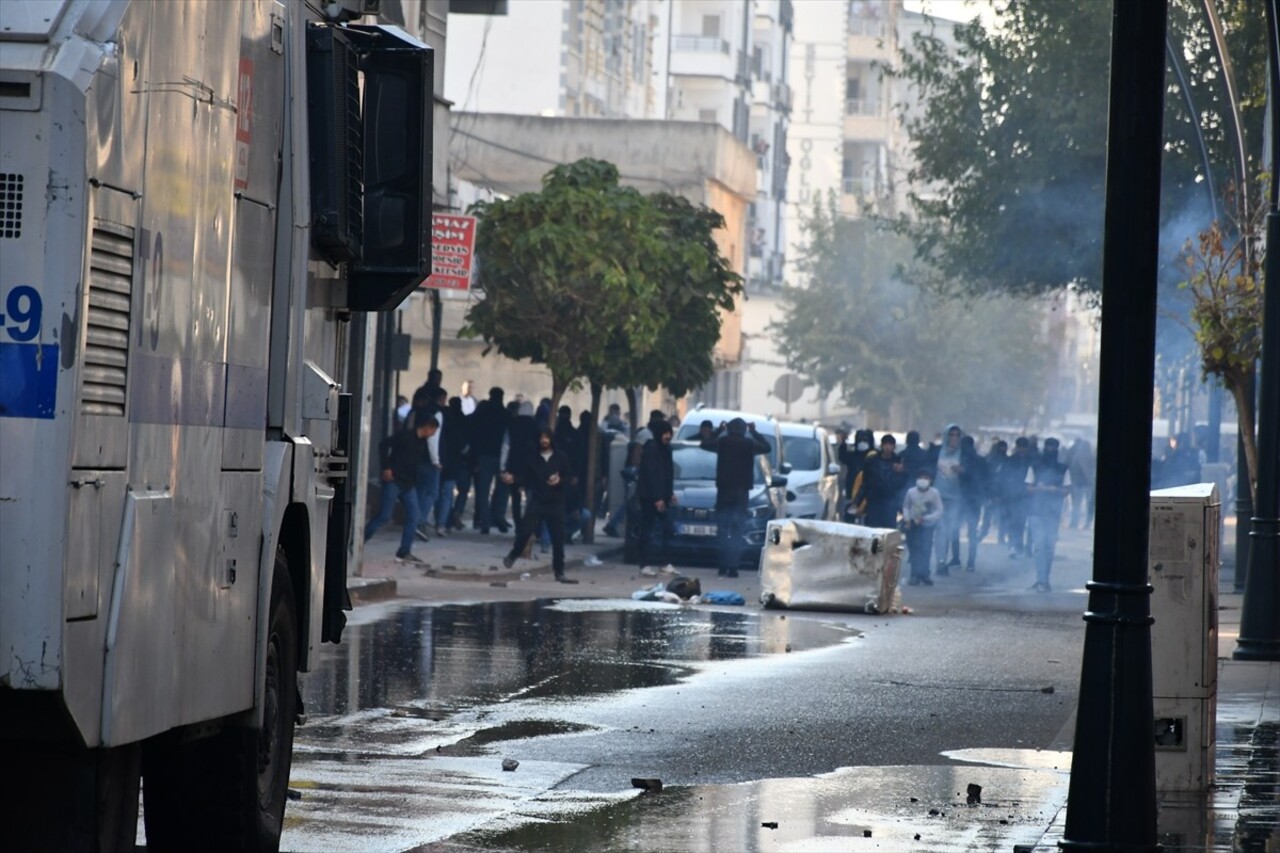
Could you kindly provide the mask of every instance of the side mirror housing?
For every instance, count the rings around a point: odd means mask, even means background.
[[[840,475],[840,465],[837,463],[829,463],[827,467],[827,474],[832,475]]]
[[[770,486],[774,488],[786,488],[788,481],[787,477],[776,474],[771,476],[770,482]]]
[[[784,462],[780,464],[778,471],[784,475],[790,474],[794,467],[788,462]]]

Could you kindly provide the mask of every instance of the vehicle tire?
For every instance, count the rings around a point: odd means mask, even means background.
[[[296,713],[298,640],[296,608],[286,558],[278,550],[272,580],[261,725],[258,729],[229,725],[215,735],[186,743],[172,733],[153,739],[144,751],[143,796],[148,851],[277,851],[283,823]]]

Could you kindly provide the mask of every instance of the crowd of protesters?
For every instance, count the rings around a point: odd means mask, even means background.
[[[1005,440],[993,440],[984,453],[959,424],[952,423],[926,447],[916,431],[909,432],[901,449],[892,433],[882,435],[878,444],[871,430],[856,430],[850,442],[847,430],[837,430],[838,455],[845,472],[846,520],[874,527],[902,529],[907,540],[908,585],[932,585],[936,576],[947,576],[954,570],[976,571],[978,544],[995,528],[998,543],[1008,549],[1009,559],[1033,559],[1036,573],[1033,590],[1050,592],[1050,574],[1065,504],[1070,503],[1068,526],[1086,528],[1092,524],[1095,460],[1090,442],[1078,437],[1065,452],[1056,438],[1016,437],[1011,449]]]
[[[411,549],[414,543],[464,530],[469,506],[471,530],[483,535],[514,532],[513,547],[504,561],[509,566],[537,540],[542,550],[550,550],[556,579],[575,584],[564,575],[564,544],[581,534],[590,521],[587,494],[589,444],[592,428],[599,431],[595,476],[596,506],[603,505],[609,470],[609,446],[617,436],[627,437],[630,431],[618,405],[612,405],[598,428],[588,411],[581,412],[575,424],[571,408],[562,405],[553,415],[551,399],[542,398],[536,406],[518,394],[508,402],[504,388],[492,387],[484,399],[476,400],[472,380],[464,381],[456,397],[443,388],[443,373],[434,369],[411,397],[397,399],[395,430],[380,444],[382,489],[378,511],[365,528],[366,541],[391,519],[398,501],[405,517],[403,537],[395,558],[400,562],[424,563]],[[635,464],[647,436],[642,429],[633,441]]]

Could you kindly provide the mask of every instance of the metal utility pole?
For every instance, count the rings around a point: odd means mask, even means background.
[[[1255,509],[1250,535],[1251,543],[1240,632],[1233,658],[1241,660],[1280,660],[1280,617],[1277,613],[1277,576],[1280,572],[1280,175],[1275,171],[1280,158],[1280,113],[1275,100],[1280,94],[1280,24],[1276,0],[1267,1],[1272,163],[1270,183],[1270,206],[1266,220],[1267,253],[1264,265],[1264,292],[1260,386],[1261,391],[1258,408],[1258,464]]]
[[[1099,421],[1111,427],[1099,436],[1097,507],[1095,520],[1093,580],[1088,583],[1089,603],[1065,833],[1059,847],[1069,851],[1157,851],[1149,585],[1147,581],[1148,518],[1154,370],[1167,0],[1114,1],[1113,9],[1103,262]]]

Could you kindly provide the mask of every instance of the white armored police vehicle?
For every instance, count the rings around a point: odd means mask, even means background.
[[[133,850],[141,782],[148,850],[271,850],[279,846],[298,700],[297,671],[307,669],[321,642],[340,639],[352,532],[353,452],[366,414],[370,313],[393,308],[429,274],[431,50],[394,27],[354,24],[378,0],[0,0],[0,745],[7,770],[0,825],[6,850]]]

